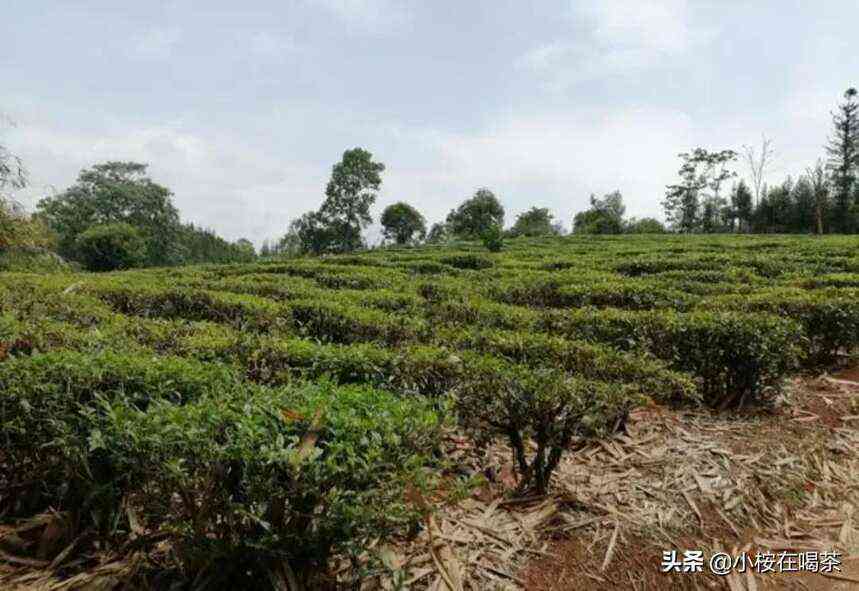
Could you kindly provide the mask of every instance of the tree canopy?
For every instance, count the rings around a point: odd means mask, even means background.
[[[509,235],[514,237],[519,236],[542,236],[555,235],[559,234],[559,229],[553,222],[553,215],[548,208],[540,208],[536,206],[518,215],[515,223],[509,231]]]
[[[620,234],[624,232],[624,215],[626,210],[621,193],[616,191],[605,195],[602,199],[592,194],[590,198],[590,209],[576,214],[573,221],[573,232],[581,234]]]
[[[129,224],[120,222],[92,226],[77,237],[77,250],[80,259],[87,269],[93,271],[109,271],[133,268],[143,264],[146,245],[144,238],[138,230]]]
[[[494,225],[503,227],[505,211],[496,196],[487,188],[478,189],[473,197],[465,201],[449,213],[446,219],[446,224],[450,232],[459,238],[479,238]]]
[[[646,217],[638,219],[634,218],[627,222],[625,229],[625,232],[631,234],[659,234],[666,233],[666,229],[663,223],[656,219],[651,217]]]
[[[449,238],[449,233],[447,225],[442,222],[437,222],[432,225],[427,235],[426,242],[432,244],[436,244],[444,242]]]
[[[426,222],[423,216],[415,208],[404,202],[398,202],[387,207],[383,212],[380,219],[383,229],[383,233],[386,239],[391,240],[400,245],[408,244],[414,240],[422,240],[426,234]]]
[[[97,225],[123,223],[131,225],[140,232],[145,243],[145,265],[166,265],[178,262],[180,258],[179,237],[180,225],[178,212],[172,202],[172,194],[169,189],[152,181],[146,174],[147,165],[133,162],[107,162],[83,170],[78,177],[77,183],[58,195],[43,199],[37,206],[38,214],[59,237],[59,252],[63,257],[80,260],[77,238],[90,227]]]
[[[859,166],[859,103],[856,98],[859,93],[855,88],[849,88],[844,95],[844,101],[833,115],[834,134],[827,145],[828,163],[833,189],[834,225],[839,232],[853,232],[856,228],[856,221],[851,208],[859,194],[854,192]]]
[[[325,252],[349,252],[363,246],[362,230],[372,222],[370,207],[375,201],[382,182],[381,175],[385,168],[384,164],[374,161],[371,153],[360,147],[345,151],[340,162],[333,166],[332,175],[325,192],[326,198],[318,211],[306,213],[291,223],[290,229],[299,240],[302,251],[317,254]]]
[[[689,232],[712,231],[721,226],[721,215],[728,202],[720,194],[723,185],[726,180],[737,175],[728,167],[737,157],[737,153],[732,150],[724,150],[712,152],[702,148],[696,148],[690,153],[680,153],[682,164],[679,170],[680,182],[667,186],[663,206],[667,218],[673,229],[679,232]]]

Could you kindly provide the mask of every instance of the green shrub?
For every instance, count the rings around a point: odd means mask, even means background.
[[[808,344],[805,360],[813,366],[825,366],[834,362],[840,353],[850,353],[859,342],[859,291],[845,289],[841,290],[823,289],[812,291],[805,291],[788,288],[766,290],[748,296],[715,298],[703,304],[708,308],[739,310],[747,312],[772,314],[792,319],[802,325]]]
[[[175,358],[154,358],[106,353],[94,356],[73,352],[54,352],[41,355],[14,358],[0,364],[0,423],[5,461],[16,467],[17,486],[12,488],[16,493],[9,501],[19,514],[22,508],[43,509],[48,503],[59,510],[65,508],[79,513],[89,511],[103,529],[115,516],[117,493],[115,486],[125,478],[100,454],[91,454],[89,448],[92,443],[91,422],[100,400],[122,399],[130,405],[145,409],[154,400],[168,400],[178,404],[194,400],[207,393],[226,394],[239,387],[236,375],[219,366],[203,366],[192,361]]]
[[[474,369],[456,390],[456,403],[460,420],[479,444],[499,437],[506,438],[514,452],[515,465],[520,478],[519,492],[532,491],[542,495],[547,491],[551,476],[574,437],[601,437],[609,434],[622,425],[629,411],[642,401],[635,386],[625,386],[570,378],[561,372],[549,369],[534,371],[507,368],[492,361]],[[528,440],[534,440],[537,449],[529,453]]]
[[[40,248],[11,248],[0,251],[0,272],[54,273],[67,272],[73,269],[72,265],[52,251]]]
[[[12,508],[28,514],[47,505],[71,512],[80,529],[95,525],[103,543],[121,542],[130,530],[129,515],[133,507],[139,527],[171,540],[188,576],[209,579],[215,587],[230,581],[243,587],[287,568],[306,584],[325,571],[332,554],[361,554],[369,541],[407,531],[418,515],[406,501],[405,487],[421,488],[431,477],[424,469],[434,463],[442,426],[439,416],[420,400],[402,400],[384,392],[358,387],[337,389],[325,384],[285,389],[260,388],[244,384],[227,368],[170,358],[144,358],[111,354],[90,356],[74,353],[58,353],[10,360],[0,365],[0,428],[5,460],[16,467]]]
[[[134,227],[126,223],[114,223],[94,226],[81,233],[76,240],[76,251],[81,261],[89,271],[111,271],[121,269],[128,269],[142,265],[146,260],[147,242],[140,232]]]
[[[478,255],[470,254],[461,254],[441,258],[440,262],[444,264],[459,269],[480,270],[490,268],[494,266],[494,262],[490,259]]]
[[[303,336],[336,343],[347,343],[375,341],[393,344],[419,339],[426,328],[423,320],[388,314],[383,312],[339,302],[333,297],[326,301],[298,301],[290,304],[291,317],[298,333]]]
[[[439,302],[428,302],[425,312],[427,319],[434,323],[445,325],[466,325],[478,327],[517,330],[534,326],[541,316],[538,312],[524,307],[508,305],[487,300],[475,295],[464,299],[443,300]]]
[[[433,261],[419,261],[417,262],[402,264],[403,268],[407,269],[415,274],[422,275],[447,274],[455,274],[456,270],[452,266]]]
[[[492,224],[483,231],[480,237],[485,248],[491,252],[500,252],[504,245],[504,233],[500,224]]]
[[[817,289],[830,287],[839,288],[859,288],[859,274],[855,273],[832,273],[809,278],[803,278],[797,281],[800,286],[806,289]]]
[[[533,282],[494,282],[490,288],[490,296],[497,301],[510,304],[537,307],[551,307],[564,308],[589,306],[602,307],[613,307],[636,310],[659,308],[687,309],[694,301],[692,297],[680,291],[648,283],[633,281],[618,281],[579,285],[565,285],[554,279]]]
[[[473,331],[459,330],[443,332],[439,336],[439,341],[463,349],[489,354],[534,368],[556,368],[580,378],[610,382],[637,384],[642,392],[659,401],[675,403],[696,401],[698,396],[695,385],[689,376],[670,370],[664,362],[638,354],[620,352],[608,346],[580,341],[572,341],[540,333],[491,330]]]
[[[639,349],[647,351],[667,362],[675,369],[691,373],[701,380],[701,391],[707,404],[725,407],[756,399],[778,389],[785,376],[796,368],[802,355],[803,334],[799,325],[793,321],[769,315],[699,311],[684,313],[665,311],[632,312],[616,310],[583,309],[574,311],[547,313],[542,320],[542,327],[552,333],[610,344],[621,349]]]
[[[365,388],[333,388],[323,385],[261,391],[237,399],[209,398],[184,407],[162,402],[143,412],[123,404],[112,407],[102,428],[106,446],[145,486],[135,491],[135,501],[146,507],[146,527],[170,531],[185,571],[194,577],[210,576],[210,585],[220,587],[228,582],[246,589],[275,574],[288,573],[309,589],[323,586],[332,555],[359,556],[371,541],[406,534],[420,515],[406,500],[406,488],[422,489],[440,438],[440,419],[427,405]]]
[[[254,296],[186,289],[135,287],[102,287],[88,288],[88,291],[121,313],[148,317],[179,318],[189,320],[203,320],[230,324],[240,328],[244,327],[262,331],[281,329],[289,329],[289,309],[270,300]]]

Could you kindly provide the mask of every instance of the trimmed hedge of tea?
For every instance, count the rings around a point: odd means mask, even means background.
[[[695,312],[683,313],[668,311],[633,312],[617,310],[600,310],[591,308],[567,312],[550,312],[540,322],[547,332],[610,344],[622,350],[643,350],[667,362],[677,370],[689,372],[700,379],[702,393],[709,404],[722,407],[756,398],[777,389],[784,376],[796,368],[804,352],[804,335],[799,324],[791,320],[765,314],[746,314],[730,312]]]
[[[640,404],[642,400],[638,389],[631,385],[621,385],[571,378],[559,371],[550,369],[531,371],[516,370],[508,371],[491,362],[478,367],[456,390],[456,404],[465,427],[479,443],[499,437],[505,438],[513,450],[520,479],[519,492],[533,491],[541,495],[547,491],[552,473],[574,437],[598,437],[610,434],[620,427],[631,409]],[[529,452],[528,441],[533,441],[537,448]]]
[[[479,443],[504,438],[514,451],[521,490],[547,491],[553,471],[574,440],[610,435],[642,401],[734,407],[768,400],[798,366],[824,368],[852,354],[859,338],[859,237],[670,236],[511,238],[499,254],[467,242],[417,248],[386,248],[340,257],[89,274],[0,273],[0,484],[16,492],[1,498],[0,516],[26,516],[51,506],[68,512],[107,546],[127,543],[129,506],[149,531],[168,536],[185,572],[210,585],[245,587],[291,574],[323,573],[332,554],[342,558],[412,523],[415,511],[403,502],[403,487],[428,482],[441,436],[439,413],[452,418]],[[218,579],[203,557],[237,566],[226,570],[228,580]],[[318,410],[328,423],[314,422]]]
[[[194,576],[213,576],[211,584],[253,576],[248,583],[262,579],[270,570],[284,567],[306,584],[324,573],[331,554],[360,554],[369,540],[407,531],[420,515],[406,500],[405,491],[431,479],[442,423],[437,413],[419,399],[405,400],[384,392],[362,387],[336,388],[324,384],[275,389],[248,386],[228,369],[174,358],[143,358],[109,354],[90,356],[74,353],[55,353],[0,363],[0,418],[6,458],[18,467],[12,502],[19,511],[47,504],[73,512],[80,527],[96,526],[104,543],[125,536],[132,526],[123,505],[131,499],[144,510],[137,525],[170,537],[186,571]]]

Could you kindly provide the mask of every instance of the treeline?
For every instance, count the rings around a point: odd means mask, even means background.
[[[369,210],[375,201],[382,182],[383,163],[374,161],[371,153],[360,147],[345,152],[340,162],[335,165],[325,192],[326,197],[319,209],[305,213],[290,224],[287,233],[275,241],[264,241],[260,253],[264,257],[347,252],[366,247],[362,232],[374,221]],[[556,220],[548,208],[534,207],[518,215],[511,227],[505,229],[505,209],[494,193],[487,188],[481,188],[449,212],[445,219],[428,228],[425,217],[413,206],[404,202],[393,203],[383,210],[379,219],[385,243],[403,245],[423,243],[437,244],[455,240],[482,240],[489,250],[499,250],[507,238],[561,235],[565,232],[562,223]],[[663,225],[653,218],[625,220],[622,196],[617,191],[601,199],[591,196],[591,208],[576,215],[572,228],[578,233],[660,233],[666,231]]]
[[[668,186],[662,203],[668,227],[655,218],[627,219],[622,196],[618,191],[590,199],[589,208],[574,215],[571,228],[575,234],[676,233],[859,233],[859,106],[856,89],[850,88],[833,116],[833,130],[825,156],[802,174],[771,187],[764,182],[772,154],[771,142],[764,140],[760,149],[745,148],[750,181],[739,180],[735,168],[742,155],[732,150],[709,151],[700,147],[680,155],[679,181]],[[92,270],[214,262],[245,262],[256,256],[252,243],[244,238],[231,244],[211,231],[181,222],[169,189],[152,181],[146,174],[147,165],[131,162],[106,162],[81,171],[76,183],[60,194],[40,200],[34,216],[20,211],[4,193],[26,186],[24,165],[0,144],[0,269],[9,252],[53,251]],[[333,169],[321,206],[294,219],[281,239],[264,242],[260,254],[265,257],[348,252],[367,247],[363,232],[374,222],[370,210],[377,198],[385,166],[361,147],[346,151]],[[385,242],[399,245],[481,239],[490,250],[500,250],[504,239],[522,236],[547,236],[563,234],[563,227],[547,208],[531,207],[505,229],[505,209],[491,190],[482,187],[432,227],[415,207],[403,201],[390,205],[381,213],[380,221]]]
[[[796,178],[789,177],[780,184],[767,186],[765,178],[773,153],[771,142],[764,138],[759,149],[745,147],[743,157],[747,165],[750,183],[735,180],[738,175],[733,168],[742,155],[732,150],[711,151],[701,148],[680,155],[682,163],[678,173],[679,181],[667,187],[663,207],[672,231],[688,233],[696,232],[713,233],[736,232],[767,233],[838,233],[849,234],[859,232],[859,108],[857,89],[851,88],[844,93],[844,100],[832,115],[833,130],[826,147],[826,155]]]
[[[133,162],[106,162],[81,171],[75,184],[59,194],[40,200],[35,214],[29,215],[7,198],[0,201],[0,253],[6,260],[5,268],[25,267],[33,256],[56,254],[66,260],[78,263],[90,270],[105,271],[137,267],[166,266],[210,262],[222,263],[251,261],[257,256],[251,241],[244,239],[231,243],[216,235],[212,230],[181,222],[169,189],[152,181],[146,174],[147,165]],[[23,166],[7,154],[5,171],[0,168],[0,179],[6,178],[5,188],[23,188],[27,184]]]

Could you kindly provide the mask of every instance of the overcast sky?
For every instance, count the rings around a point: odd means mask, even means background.
[[[677,153],[695,146],[737,149],[767,133],[778,151],[773,177],[799,173],[823,153],[832,110],[848,86],[859,84],[859,4],[854,0],[671,0],[463,1],[315,0],[124,2],[95,0],[23,1],[5,5],[0,25],[0,110],[16,121],[18,127],[2,132],[2,141],[26,160],[34,187],[20,197],[32,205],[38,197],[72,184],[81,168],[113,158],[149,162],[151,177],[172,189],[183,219],[212,228],[231,240],[245,236],[257,243],[281,235],[291,219],[320,204],[330,169],[346,149],[362,145],[388,166],[374,213],[398,199],[412,203],[433,223],[482,185],[491,188],[506,207],[508,223],[531,205],[548,206],[567,227],[574,213],[586,207],[589,195],[621,190],[631,215],[661,215],[660,199],[679,166]]]

